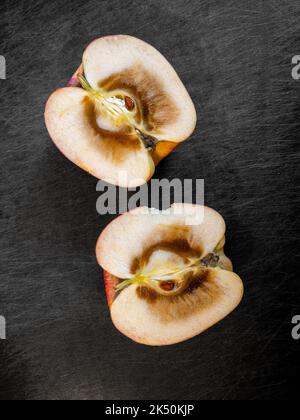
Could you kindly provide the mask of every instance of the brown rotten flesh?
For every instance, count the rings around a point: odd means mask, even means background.
[[[225,223],[222,217],[215,211],[206,207],[177,204],[171,208],[169,215],[153,213],[148,209],[140,208],[121,216],[109,225],[99,238],[96,250],[98,261],[104,270],[105,284],[112,320],[118,330],[136,342],[156,346],[173,344],[187,340],[201,333],[223,319],[239,305],[243,295],[243,285],[241,279],[233,273],[231,261],[224,255],[225,235]]]
[[[97,39],[84,52],[82,64],[67,87],[56,91],[48,100],[45,113],[46,124],[50,135],[56,145],[67,158],[96,177],[110,183],[124,187],[134,187],[144,184],[153,176],[156,165],[180,143],[188,138],[194,130],[196,122],[196,112],[190,97],[172,66],[156,49],[144,42],[133,37],[120,35]]]

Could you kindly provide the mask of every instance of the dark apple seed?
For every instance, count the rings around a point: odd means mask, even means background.
[[[125,97],[125,103],[127,110],[132,111],[133,111],[135,107],[135,103],[134,102],[130,97],[126,96]]]
[[[171,281],[167,281],[169,282],[164,282],[160,284],[161,289],[165,291],[170,291],[174,290],[175,287],[175,283]]]

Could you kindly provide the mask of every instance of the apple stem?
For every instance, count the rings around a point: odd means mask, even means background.
[[[83,75],[80,75],[78,78],[83,89],[93,94],[96,92],[94,90],[87,80]]]
[[[116,286],[115,290],[118,292],[122,291],[124,289],[134,283],[134,279],[127,279],[129,280],[125,280],[121,282],[121,283]]]

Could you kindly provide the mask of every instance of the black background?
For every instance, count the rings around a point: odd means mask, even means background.
[[[298,0],[217,0],[156,0],[16,1],[1,1],[1,26],[0,53],[7,58],[7,81],[0,80],[1,120],[1,244],[0,314],[7,317],[7,341],[0,341],[0,399],[295,399],[297,395],[292,383],[299,373],[299,343],[291,339],[291,318],[300,313],[299,269],[296,261],[299,256],[299,152],[300,82],[292,79],[292,57],[300,52],[300,5]],[[132,34],[153,44],[171,61],[193,97],[198,113],[198,126],[192,138],[161,163],[156,172],[156,178],[206,178],[206,204],[221,212],[228,225],[227,252],[245,283],[245,298],[238,310],[223,322],[197,338],[176,346],[164,348],[149,348],[135,344],[119,334],[111,324],[102,281],[102,275],[94,256],[95,242],[101,231],[113,217],[99,217],[96,212],[96,180],[67,161],[51,143],[43,119],[45,101],[55,88],[64,86],[81,61],[83,49],[96,37],[118,33]]]

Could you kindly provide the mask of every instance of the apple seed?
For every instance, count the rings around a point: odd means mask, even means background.
[[[164,282],[160,284],[160,288],[165,291],[170,291],[174,290],[175,286],[175,283],[171,281],[167,281],[169,282]]]
[[[135,107],[135,103],[132,98],[131,98],[127,96],[126,95],[124,99],[125,101],[125,105],[128,111],[133,111]]]

